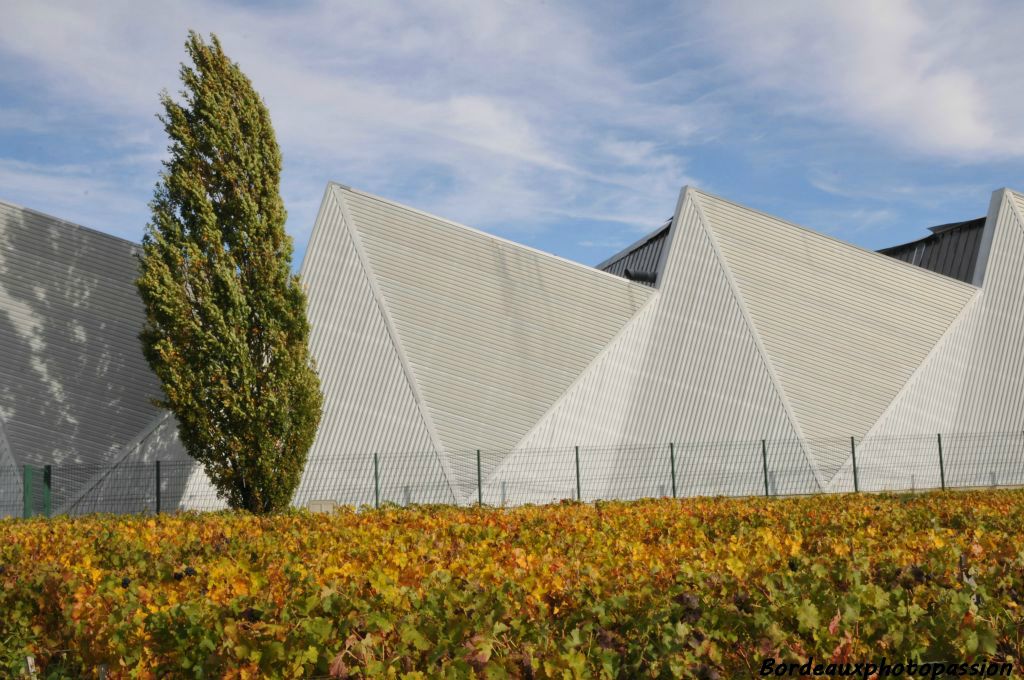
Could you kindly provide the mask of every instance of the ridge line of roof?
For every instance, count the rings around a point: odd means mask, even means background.
[[[732,200],[718,196],[694,187],[696,193],[766,217],[777,221],[806,233],[820,237],[863,253],[871,255],[913,270],[934,277],[938,277],[944,281],[967,287],[974,290],[979,290],[979,287],[952,277],[891,257],[883,253],[865,248],[848,242],[834,236],[826,234],[755,208],[749,207]]]
[[[913,240],[881,248],[876,251],[885,254],[891,251],[917,245],[929,240],[936,240],[942,235],[961,227],[965,227],[974,223],[980,222],[983,227],[987,217],[980,217],[978,218],[928,227],[929,233]]]
[[[90,227],[31,208],[0,198],[0,205],[2,205],[36,215],[43,218],[83,231],[125,243],[137,249],[142,245],[135,241]]]
[[[974,218],[927,227],[932,235],[971,225],[978,222],[984,223],[988,216],[981,216],[983,217]]]
[[[574,267],[589,271],[596,272],[602,276],[625,282],[631,287],[649,292],[653,290],[648,286],[631,281],[622,277],[558,255],[502,237],[454,221],[369,192],[363,191],[331,180],[329,184],[337,188],[414,213],[487,238],[496,242],[514,247],[514,248],[566,263]]]

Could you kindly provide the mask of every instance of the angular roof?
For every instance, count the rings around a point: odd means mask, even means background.
[[[875,253],[688,187],[681,192],[673,220],[593,269],[344,186],[329,183],[302,267],[312,351],[322,378],[324,414],[295,503],[320,497],[352,502],[504,500],[507,486],[515,503],[563,497],[571,484],[584,498],[653,494],[678,466],[685,493],[763,493],[767,461],[777,493],[850,488],[850,437],[856,438],[860,470],[886,468],[893,450],[885,443],[905,434],[1020,430],[1024,410],[1024,198],[1007,190],[995,192],[984,224],[976,220],[934,228],[930,237]],[[74,461],[109,469],[114,460],[162,460],[177,446],[171,421],[148,403],[160,386],[145,364],[136,337],[144,319],[134,286],[137,245],[0,202],[0,462],[57,464]],[[921,482],[920,470],[934,470],[934,450],[918,470],[910,459],[898,459],[910,472],[899,484]],[[642,285],[618,275],[630,272],[655,272],[653,285]],[[574,466],[580,458],[587,475],[575,479]],[[894,468],[879,480],[895,479],[907,470]],[[638,445],[651,454],[638,464]]]
[[[427,479],[460,500],[475,496],[477,475],[483,475],[485,493],[503,497],[505,480],[529,490],[520,501],[559,491],[571,474],[571,458],[544,452],[581,450],[593,466],[595,456],[609,456],[607,474],[583,480],[584,496],[602,496],[601,486],[630,473],[629,461],[614,459],[619,446],[671,442],[740,442],[717,458],[697,461],[721,486],[704,486],[717,493],[762,486],[760,439],[784,442],[797,462],[772,483],[792,493],[830,486],[850,457],[849,437],[867,437],[981,290],[955,278],[846,243],[691,188],[683,189],[673,220],[594,269],[527,248],[345,186],[329,185],[302,270],[310,295],[311,345],[325,384],[325,414],[306,476],[308,497],[336,492],[311,486],[345,450],[353,456],[353,475],[368,475],[366,452],[418,449],[427,455],[388,477],[401,480],[383,494],[392,498]],[[656,273],[653,287],[619,277],[626,269]],[[482,451],[480,472],[466,452]]]
[[[972,284],[980,250],[986,217],[981,218],[929,227],[931,234],[918,240],[881,249],[878,252],[940,274]],[[650,272],[659,277],[664,264],[662,254],[670,236],[671,220],[641,239],[596,265],[598,269],[627,278],[626,269],[634,274]],[[655,282],[640,281],[645,284],[655,286]]]
[[[835,239],[702,192],[694,192],[704,216],[804,437],[815,439],[843,433],[862,434],[867,432],[977,291],[973,286]]]
[[[330,184],[301,270],[310,294],[311,347],[321,373],[328,376],[357,370],[335,338],[351,329],[352,319],[358,319],[358,336],[347,339],[374,348],[372,355],[380,358],[380,372],[396,376],[395,390],[381,397],[378,408],[395,417],[380,434],[405,432],[422,446],[423,438],[413,434],[426,428],[431,446],[442,454],[475,450],[504,451],[512,449],[655,292],[651,288],[430,215],[345,186]],[[325,383],[326,406],[322,430],[352,426],[358,399],[348,396],[351,382]],[[364,417],[349,441],[362,441],[364,428],[373,426]],[[453,474],[457,483],[476,470]],[[321,437],[328,452],[337,445]],[[321,455],[316,447],[310,458]]]

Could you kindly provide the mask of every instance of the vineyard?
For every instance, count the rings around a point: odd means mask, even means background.
[[[195,678],[662,677],[727,678],[756,676],[764,659],[791,662],[929,661],[1018,663],[1024,648],[1024,491],[989,491],[896,496],[853,495],[781,499],[700,499],[553,505],[510,509],[423,507],[257,517],[231,513],[0,521],[0,662],[3,676],[21,675],[29,657],[38,677]]]

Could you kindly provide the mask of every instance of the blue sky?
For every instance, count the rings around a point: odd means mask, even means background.
[[[1024,190],[1024,58],[1019,48],[1024,4],[971,2],[674,2],[399,1],[282,3],[4,0],[0,33],[0,198],[129,238],[140,239],[166,143],[156,117],[160,89],[175,90],[187,29],[216,33],[265,98],[285,157],[282,191],[300,259],[327,180],[337,181],[591,265],[648,232],[672,213],[680,186],[688,184],[873,249],[920,237],[927,226],[985,215],[991,191],[1004,185]]]

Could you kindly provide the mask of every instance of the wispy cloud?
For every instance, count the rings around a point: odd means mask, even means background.
[[[153,118],[158,87],[174,88],[186,28],[215,31],[267,100],[282,144],[286,165],[286,195],[293,218],[289,228],[302,240],[311,225],[313,211],[305,208],[331,178],[406,200],[454,219],[507,231],[540,229],[565,212],[596,213],[643,229],[659,219],[684,178],[679,143],[698,126],[698,116],[685,106],[655,107],[650,93],[601,53],[601,41],[575,13],[535,3],[382,2],[365,4],[305,3],[295,8],[250,9],[234,5],[188,1],[177,3],[74,3],[52,9],[33,2],[13,2],[0,35],[0,51],[23,63],[53,96],[75,102],[92,114],[138,121],[129,127],[139,142],[133,153],[153,152],[162,142]]]
[[[0,32],[0,195],[138,238],[166,142],[155,115],[161,87],[174,92],[187,29],[217,33],[270,107],[284,156],[283,192],[300,253],[327,180],[336,180],[572,257],[593,258],[598,244],[630,243],[670,214],[681,184],[691,183],[807,224],[836,217],[836,235],[853,239],[895,224],[919,225],[961,204],[985,206],[989,185],[1020,184],[1020,176],[1004,177],[1024,153],[1024,82],[1015,32],[1024,19],[1024,7],[1013,4],[890,1],[757,3],[726,0],[698,7],[666,0],[635,6],[610,3],[481,2],[385,0],[369,3],[310,0],[286,5],[194,0],[166,3],[117,0],[40,3],[33,0],[7,0]]]
[[[871,177],[851,177],[813,167],[808,170],[807,179],[811,186],[827,194],[841,198],[862,201],[898,203],[907,206],[911,205],[934,208],[967,199],[983,197],[985,192],[994,188],[978,182],[943,182],[917,183],[907,180],[896,183]],[[984,211],[986,206],[979,202],[979,213]]]
[[[886,142],[911,151],[967,159],[1024,154],[1024,135],[1018,123],[1024,110],[1024,74],[1012,34],[1018,31],[1024,16],[1020,4],[999,5],[949,2],[915,3],[902,0],[867,0],[858,3],[820,2],[751,3],[727,0],[715,3],[700,18],[707,31],[706,44],[718,54],[730,72],[742,78],[745,86],[772,95],[771,108],[818,121],[831,121],[884,138]]]
[[[6,194],[20,197],[20,202],[27,207],[39,209],[87,225],[102,225],[102,230],[127,239],[137,240],[141,233],[141,224],[136,219],[138,214],[133,193],[109,178],[105,173],[97,172],[95,167],[79,165],[36,164],[0,159],[0,186]]]

